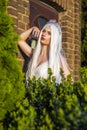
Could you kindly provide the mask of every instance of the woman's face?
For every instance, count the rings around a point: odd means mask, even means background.
[[[44,28],[42,32],[41,39],[41,43],[44,45],[49,45],[51,40],[51,30],[49,26],[48,26]]]

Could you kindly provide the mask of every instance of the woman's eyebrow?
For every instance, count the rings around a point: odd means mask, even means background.
[[[46,31],[46,29],[41,30],[44,31]]]
[[[48,31],[49,34],[51,34],[51,31]]]

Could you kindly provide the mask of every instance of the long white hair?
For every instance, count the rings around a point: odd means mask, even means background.
[[[68,66],[67,62],[64,61],[64,55],[62,54],[63,50],[62,47],[62,32],[59,24],[56,22],[52,20],[48,21],[50,22],[46,22],[48,23],[43,27],[39,36],[39,38],[37,42],[37,45],[34,52],[32,57],[29,63],[28,68],[26,75],[27,80],[29,76],[30,77],[31,77],[35,74],[34,73],[36,67],[37,61],[41,51],[41,45],[40,41],[43,29],[47,27],[48,26],[50,27],[51,31],[51,39],[49,51],[49,54],[48,67],[52,69],[53,74],[56,78],[56,80],[59,84],[61,82],[61,78],[60,69],[61,67],[66,65]]]

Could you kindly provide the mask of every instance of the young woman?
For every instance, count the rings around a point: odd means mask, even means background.
[[[61,78],[60,69],[64,70],[65,78],[70,74],[69,67],[67,63],[66,59],[63,53],[62,44],[62,34],[61,29],[59,25],[56,21],[52,20],[51,20],[42,28],[41,32],[37,27],[32,27],[28,30],[20,35],[20,38],[18,44],[20,47],[24,52],[27,56],[31,57],[31,59],[28,65],[28,69],[26,75],[26,81],[29,77],[36,76],[36,78],[42,77],[45,78],[49,77],[48,76],[48,68],[51,68],[54,76],[55,76],[56,80],[56,81],[59,85],[61,82],[62,76]],[[38,39],[36,47],[34,50],[26,43],[26,39],[32,34],[35,34],[35,37],[38,37]]]

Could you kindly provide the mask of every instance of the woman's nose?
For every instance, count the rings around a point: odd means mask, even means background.
[[[43,32],[44,37],[47,33],[45,32]]]

